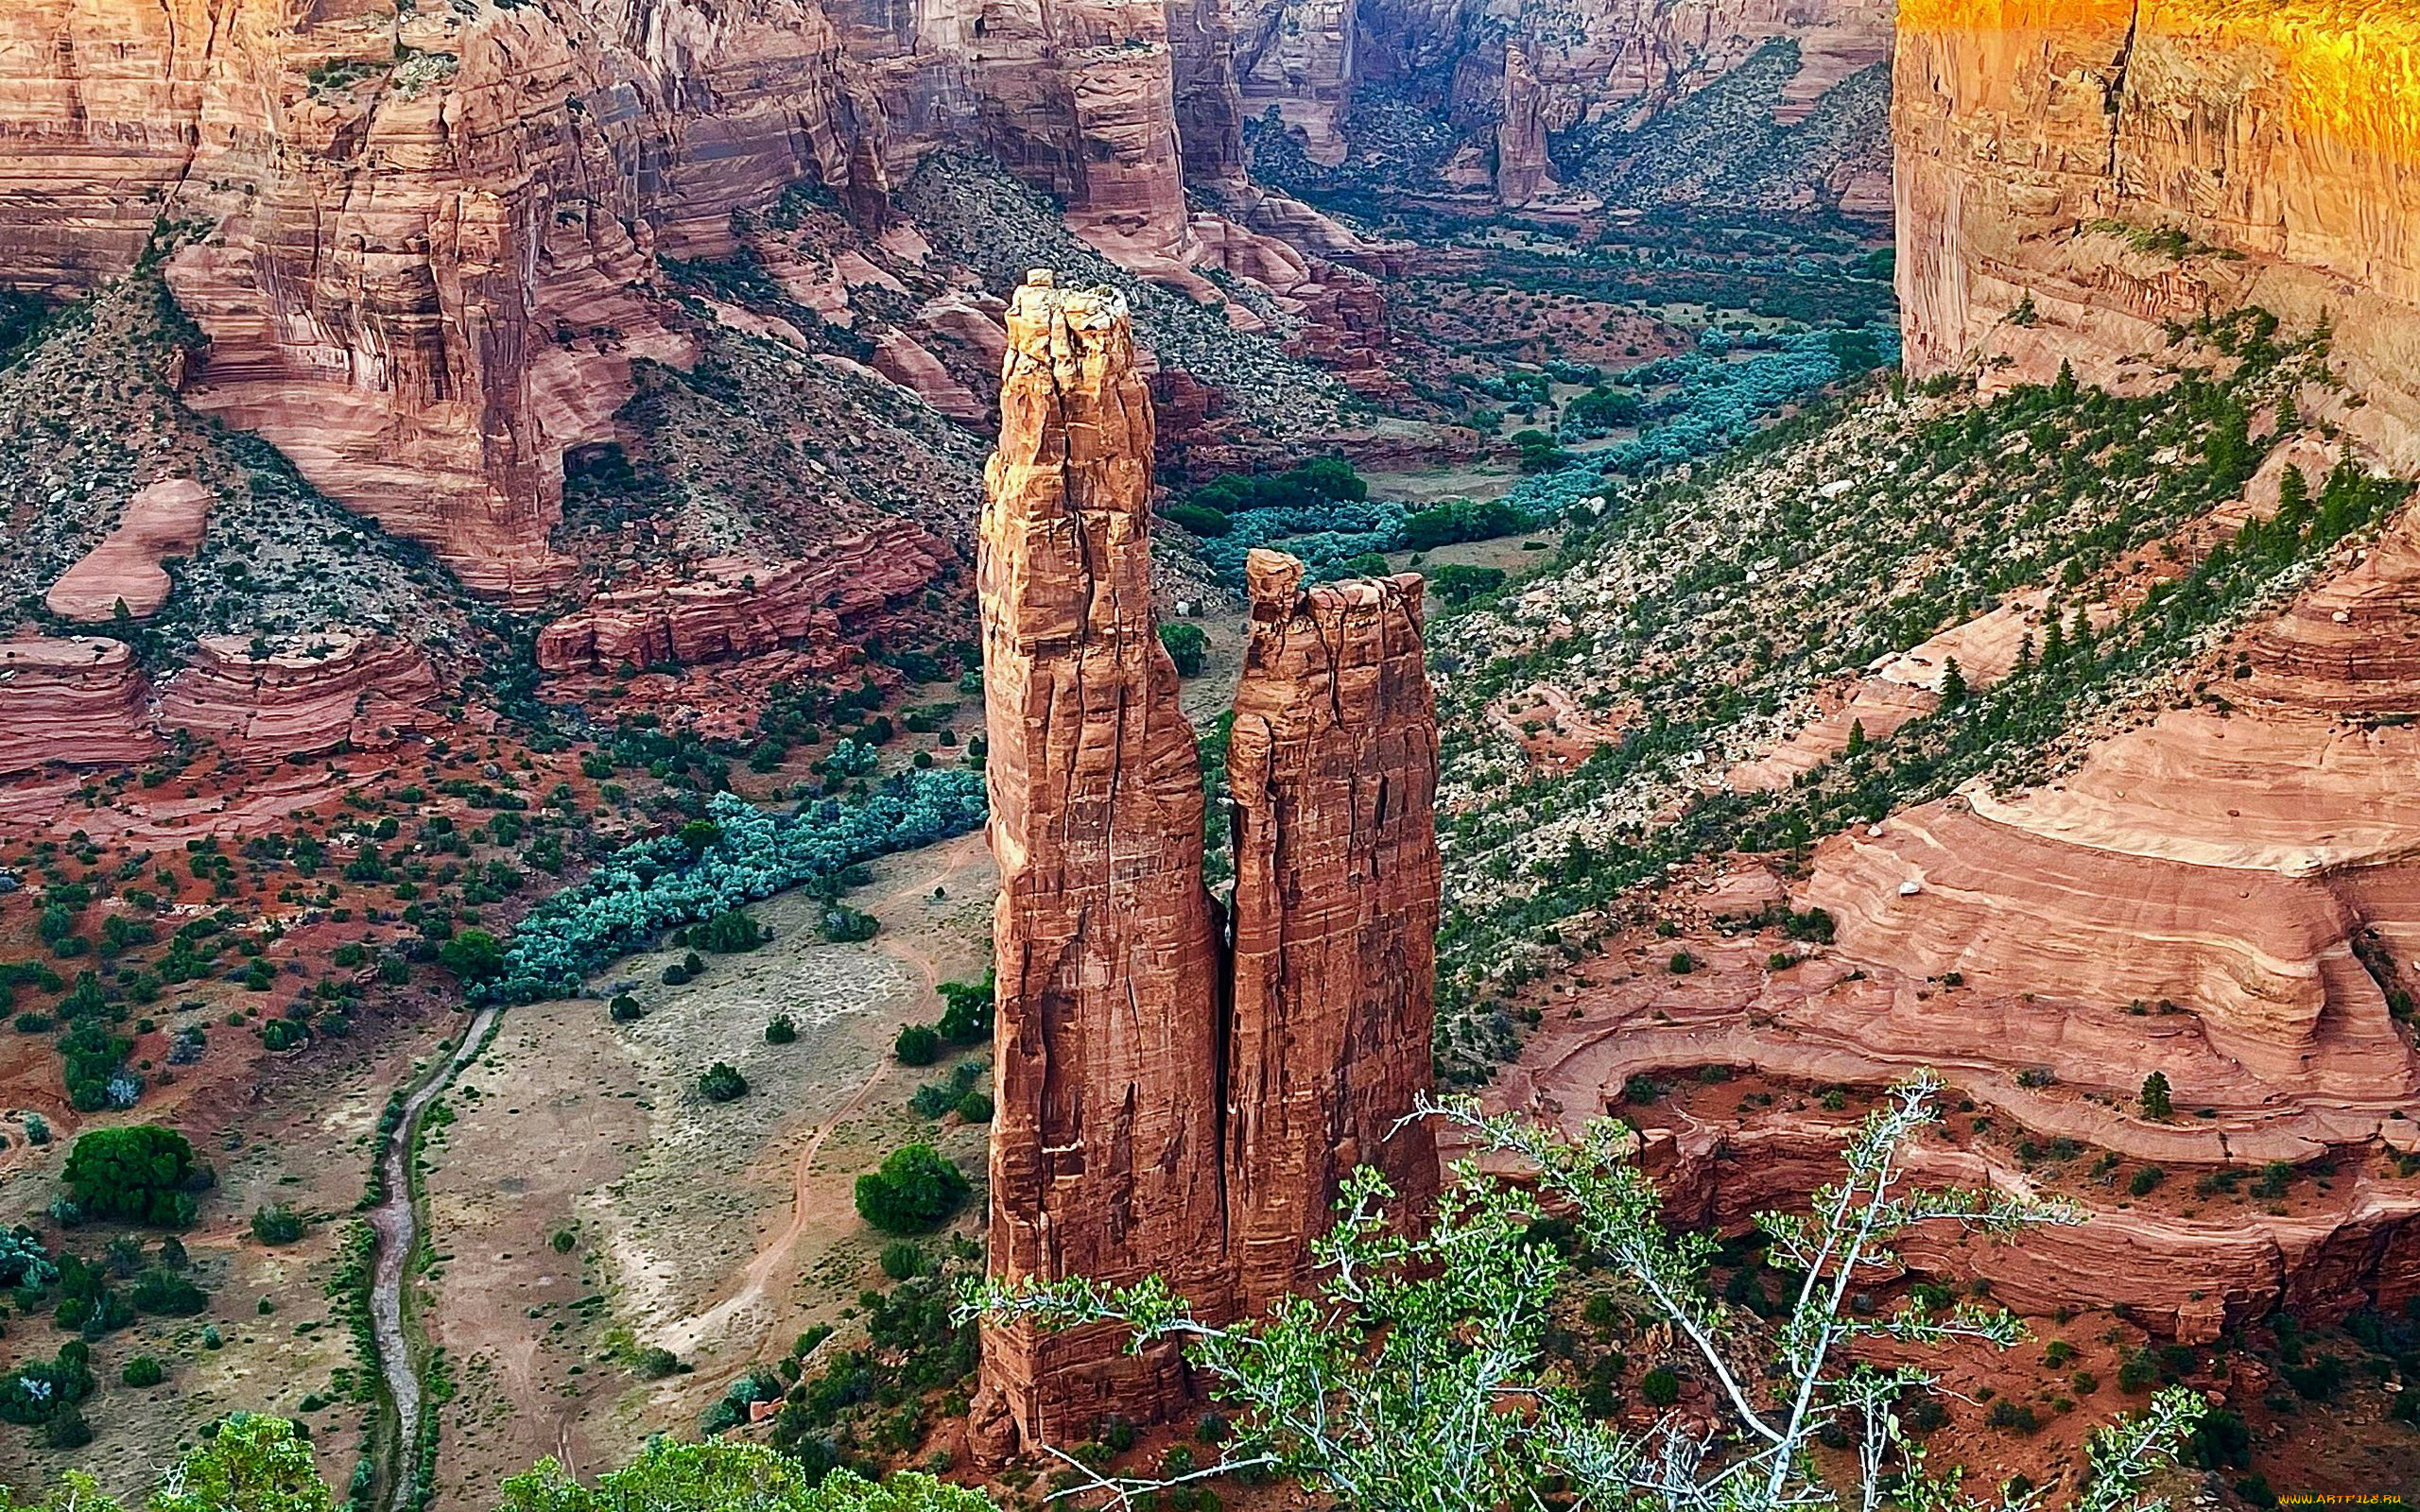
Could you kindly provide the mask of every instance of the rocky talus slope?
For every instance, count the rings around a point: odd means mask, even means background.
[[[989,728],[990,840],[1003,878],[995,917],[998,990],[990,1264],[1000,1278],[1129,1282],[1156,1273],[1211,1318],[1298,1286],[1344,1175],[1372,1162],[1415,1197],[1438,1181],[1433,1143],[1388,1135],[1427,1081],[1428,972],[1439,872],[1428,797],[1435,783],[1434,721],[1422,663],[1418,579],[1302,590],[1302,564],[1276,553],[1254,554],[1253,643],[1236,704],[1237,875],[1233,942],[1204,883],[1202,770],[1150,603],[1151,405],[1120,296],[1064,288],[1037,272],[1011,302],[1001,442],[988,469],[979,570]],[[1132,1356],[1115,1327],[1052,1332],[1018,1322],[987,1326],[972,1439],[987,1460],[1088,1432],[1102,1414],[1164,1420],[1191,1399],[1183,1363],[1165,1346]]]
[[[2348,394],[2330,416],[2404,469],[2420,461],[2420,19],[2402,4],[2307,0],[2247,7],[2205,1],[1923,0],[1901,7],[1893,127],[1908,365],[1918,377],[1982,361],[2039,382],[2067,360],[2087,376],[2109,379],[2208,310],[2256,301],[2300,330],[2328,323]]]
[[[2420,950],[2410,841],[2413,638],[2402,626],[2420,553],[2404,486],[2345,429],[2306,420],[2335,388],[2325,341],[2276,347],[2272,318],[2250,311],[2111,396],[2065,378],[1984,399],[1876,396],[1792,428],[1702,478],[1616,493],[1561,571],[1439,632],[1448,720],[1449,976],[1481,984],[1442,1045],[1448,1057],[1478,1050],[1492,993],[1540,1024],[1495,1091],[1508,1103],[1574,1121],[1624,1103],[1627,1086],[1704,1066],[1749,1067],[1800,1086],[1877,1082],[1919,1064],[1942,1069],[2007,1132],[1958,1158],[1960,1177],[2077,1196],[2094,1221],[2026,1242],[1914,1257],[2036,1306],[2130,1304],[2153,1328],[2199,1340],[2286,1303],[2337,1315],[2420,1291],[2420,1187],[2400,1174],[2420,1082],[2408,963]],[[1829,1160],[1829,1141],[1765,1124],[1743,1103],[1738,1120],[1673,1127],[1672,1172],[1735,1214],[1732,1178],[1703,1162]],[[1494,713],[1563,707],[1618,727],[1577,765],[1504,733]],[[2326,1171],[2309,1197],[2260,1205],[2213,1197],[2270,1167]],[[2191,1174],[2205,1203],[2119,1201],[2126,1161]],[[1668,879],[1648,908],[1615,905],[1623,878]],[[2136,1096],[2157,1070],[2180,1113],[2149,1117]]]
[[[51,322],[0,374],[0,584],[24,617],[9,644],[16,670],[0,679],[0,774],[29,773],[47,765],[116,766],[149,759],[178,735],[224,742],[228,754],[276,760],[354,743],[380,745],[427,721],[444,688],[471,668],[485,644],[458,580],[424,550],[391,537],[320,494],[281,455],[252,437],[223,431],[189,407],[176,388],[194,339],[155,273],[128,279]]]

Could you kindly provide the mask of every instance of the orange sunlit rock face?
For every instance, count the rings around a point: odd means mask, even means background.
[[[1901,279],[1910,369],[1920,375],[2007,356],[2011,381],[2048,375],[2064,359],[2089,380],[2112,377],[2129,354],[2162,350],[2165,324],[2251,301],[2271,309],[2295,330],[2332,324],[2338,361],[2365,404],[2331,418],[2398,463],[2420,463],[2420,15],[2382,0],[1916,0],[1901,9],[1894,104]]]

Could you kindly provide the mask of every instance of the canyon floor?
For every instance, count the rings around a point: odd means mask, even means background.
[[[1412,550],[1370,524],[1271,535],[1340,571],[1462,569],[1469,593],[1432,594],[1429,646],[1445,724],[1447,901],[1440,1064],[1458,1086],[1547,1118],[1631,1117],[1686,1215],[1730,1239],[1719,1283],[1757,1286],[1745,1214],[1814,1185],[1840,1119],[1907,1065],[1943,1064],[1969,1103],[1927,1157],[1945,1174],[2083,1198],[2107,1244],[2000,1257],[1945,1253],[1897,1286],[1983,1281],[2046,1341],[1995,1361],[1959,1357],[1937,1450],[1985,1475],[2071,1471],[2085,1429],[2130,1404],[2129,1364],[2222,1394],[2246,1436],[2211,1486],[2356,1490],[2420,1473],[2420,1437],[2395,1418],[2420,1194],[2393,1110],[2413,1093],[2400,968],[2420,945],[2388,825],[2331,816],[2399,810],[2409,731],[2379,716],[2406,684],[2401,501],[2359,465],[2340,533],[2225,580],[2198,567],[2257,557],[2290,465],[2323,497],[2347,434],[2308,344],[2273,353],[2204,332],[2115,397],[2043,373],[2004,373],[1980,394],[1887,379],[1888,262],[1861,227],[1663,219],[1526,226],[1404,199],[1363,227],[1396,247],[1385,329],[1322,369],[1320,321],[1286,309],[1265,342],[1098,260],[1172,355],[1157,380],[1170,501],[1319,453],[1352,460],[1375,511],[1496,500],[1530,513],[1520,529]],[[26,1483],[75,1465],[124,1490],[233,1407],[302,1415],[337,1485],[360,1461],[371,1403],[337,1299],[383,1100],[462,1028],[449,942],[514,924],[635,835],[681,832],[717,786],[780,809],[908,772],[962,769],[982,730],[965,546],[987,404],[984,297],[1028,264],[1086,255],[1030,195],[989,173],[906,193],[917,230],[868,236],[812,196],[748,231],[741,254],[672,279],[706,362],[639,372],[621,449],[576,459],[562,536],[589,599],[501,616],[384,533],[347,534],[343,567],[384,596],[424,574],[445,612],[357,643],[212,644],[243,605],[217,558],[131,657],[49,667],[80,703],[21,741],[95,740],[101,757],[0,782],[0,927],[19,1030],[0,1044],[6,1216],[96,1256],[115,1228],[49,1226],[62,1153],[84,1127],[154,1118],[194,1132],[220,1184],[185,1237],[207,1314],[143,1322],[96,1347],[92,1446],[60,1452],[0,1430],[0,1474]],[[900,1297],[851,1200],[856,1177],[928,1133],[978,1187],[934,1258],[977,1236],[983,1130],[908,1105],[970,1056],[902,1067],[890,1046],[986,963],[994,881],[979,835],[874,860],[842,900],[881,922],[871,941],[821,942],[822,900],[791,890],[751,906],[774,939],[669,986],[682,949],[647,949],[585,976],[588,996],[519,1003],[434,1109],[419,1149],[429,1246],[409,1292],[440,1409],[437,1504],[466,1508],[542,1454],[591,1473],[659,1431],[690,1432],[752,1382],[860,1394],[803,1433],[777,1409],[745,1431],[897,1465],[961,1458],[950,1382],[877,1413],[853,1371],[943,1368],[949,1330],[884,1313]],[[1161,551],[1160,613],[1204,636],[1182,701],[1213,747],[1242,657],[1231,535]],[[284,498],[336,508],[158,393],[154,428],[182,466],[241,483],[247,530]],[[110,1069],[145,1076],[131,1109],[75,1106],[57,1040],[86,969],[129,1041]],[[28,410],[81,401],[84,347],[44,351],[0,398]],[[27,594],[116,540],[96,504],[20,565]],[[1626,1413],[1656,1345],[1577,1332],[1573,1370],[1623,1354]],[[282,1200],[314,1220],[299,1245],[254,1241],[250,1215]],[[70,1334],[20,1307],[10,1356],[50,1355]],[[2172,1121],[2128,1111],[2154,1060],[2177,1086]],[[148,341],[151,305],[103,306],[101,334]],[[2105,647],[2049,686],[2052,633]],[[2324,1474],[2295,1456],[2319,1420],[2344,1424]],[[751,1090],[716,1105],[696,1085],[719,1061]],[[117,1383],[139,1349],[169,1365],[161,1387]],[[1962,734],[1949,661],[1994,730]],[[903,389],[850,368],[878,337]]]

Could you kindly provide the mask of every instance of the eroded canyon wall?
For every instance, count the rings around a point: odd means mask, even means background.
[[[1423,658],[1420,579],[1410,576],[1303,588],[1303,563],[1274,551],[1251,556],[1253,625],[1230,751],[1236,864],[1232,938],[1204,884],[1201,767],[1150,601],[1152,411],[1123,299],[1113,292],[1067,290],[1038,269],[1011,302],[1000,445],[988,469],[978,569],[984,640],[991,842],[999,869],[991,1270],[1010,1282],[1080,1277],[1114,1285],[1158,1274],[1206,1320],[1262,1306],[1309,1280],[1309,1249],[1355,1165],[1376,1164],[1415,1211],[1438,1188],[1437,1148],[1425,1125],[1399,1126],[1429,1084],[1440,866],[1433,821],[1438,731]],[[1053,1332],[1012,1321],[986,1326],[972,1442],[988,1464],[1042,1442],[1074,1442],[1107,1414],[1163,1421],[1191,1399],[1184,1363],[1167,1347],[1130,1356],[1115,1326]]]
[[[2111,380],[2129,354],[2164,351],[2167,327],[2251,302],[2268,308],[2297,331],[2332,324],[2336,360],[2357,401],[2329,417],[2399,466],[2420,467],[2420,19],[2406,6],[2364,0],[2286,0],[2260,7],[2181,0],[1911,0],[1901,8],[1894,96],[1901,283],[1909,370],[1919,376],[1980,363],[2023,378],[2047,377],[2066,359],[2087,380]]]
[[[1356,100],[1411,99],[1444,116],[1463,138],[1447,178],[1458,185],[1487,188],[1507,207],[1585,197],[1584,181],[1620,200],[1651,203],[1677,192],[1703,199],[1724,199],[1742,186],[1688,181],[1733,160],[1763,155],[1860,74],[1877,77],[1892,53],[1893,8],[1888,0],[1595,0],[1544,6],[1511,0],[1245,0],[1237,6],[1237,69],[1248,112],[1276,110],[1317,163],[1342,163],[1350,146],[1347,118]],[[1888,213],[1887,165],[1877,141],[1843,140],[1801,161],[1766,163],[1772,178],[1799,180],[1772,199],[1776,207],[1875,215]],[[1653,129],[1660,118],[1727,82],[1736,95],[1709,108],[1679,150],[1682,171],[1639,173],[1640,160],[1670,156],[1674,144]],[[1372,117],[1363,127],[1376,140],[1390,129]]]
[[[691,360],[648,287],[659,255],[700,260],[731,252],[733,211],[764,205],[798,180],[833,186],[863,219],[880,220],[890,181],[936,145],[977,146],[1063,198],[1076,228],[1115,249],[1182,261],[1191,247],[1174,80],[1182,74],[1201,173],[1240,172],[1234,119],[1220,116],[1219,12],[1184,9],[1175,59],[1165,8],[1092,1],[902,10],[790,1],[584,0],[561,5],[378,7],[343,0],[299,9],[281,0],[27,0],[0,13],[0,277],[16,285],[71,293],[125,271],[164,232],[171,286],[208,341],[192,401],[277,443],[330,495],[439,550],[472,587],[527,603],[563,582],[570,565],[549,550],[566,447],[607,439],[634,359]]]

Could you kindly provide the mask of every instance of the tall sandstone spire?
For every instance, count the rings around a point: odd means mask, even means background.
[[[989,463],[978,566],[985,653],[991,844],[1002,877],[995,917],[997,1107],[991,1156],[991,1258],[994,1273],[1009,1279],[1085,1276],[1115,1284],[1158,1272],[1205,1308],[1224,1305],[1224,1222],[1219,1158],[1220,941],[1202,875],[1204,798],[1193,731],[1178,705],[1178,675],[1157,634],[1149,594],[1152,412],[1119,296],[1062,289],[1036,271],[1010,308],[999,449]],[[1182,1366],[1170,1353],[1136,1361],[1112,1327],[1052,1334],[1023,1324],[988,1330],[976,1428],[994,1452],[1008,1434],[1069,1441],[1104,1411],[1150,1421],[1186,1399]]]
[[[1422,642],[1422,579],[1417,575],[1302,587],[1303,563],[1280,553],[1257,549],[1247,559],[1252,626],[1228,752],[1236,852],[1226,1175],[1231,1250],[1242,1307],[1253,1312],[1310,1280],[1309,1241],[1327,1228],[1341,1178],[1359,1163],[1378,1166],[1409,1210],[1426,1209],[1440,1178],[1433,1132],[1426,1123],[1401,1123],[1431,1078],[1434,959],[1441,878],[1434,822],[1438,737]]]
[[[1194,739],[1150,604],[1151,413],[1123,301],[1115,292],[1066,290],[1037,269],[1011,304],[1000,436],[979,531],[993,852],[998,864],[996,1096],[991,1166],[991,1267],[1003,1280],[1086,1277],[1115,1285],[1157,1273],[1209,1320],[1262,1305],[1309,1280],[1309,1242],[1331,1224],[1334,1194],[1355,1164],[1378,1163],[1409,1203],[1426,1204],[1438,1184],[1434,1141],[1423,1125],[1397,1126],[1428,1081],[1439,872],[1433,820],[1437,730],[1423,664],[1419,577],[1302,588],[1303,564],[1273,551],[1251,556],[1252,629],[1230,753],[1237,869],[1232,941],[1202,880],[1203,793]],[[1192,1399],[1183,1362],[1168,1349],[1132,1357],[1114,1327],[1048,1333],[1024,1325],[987,1326],[972,1435],[978,1455],[995,1464],[1020,1445],[1076,1442],[1105,1415],[1165,1420]]]

